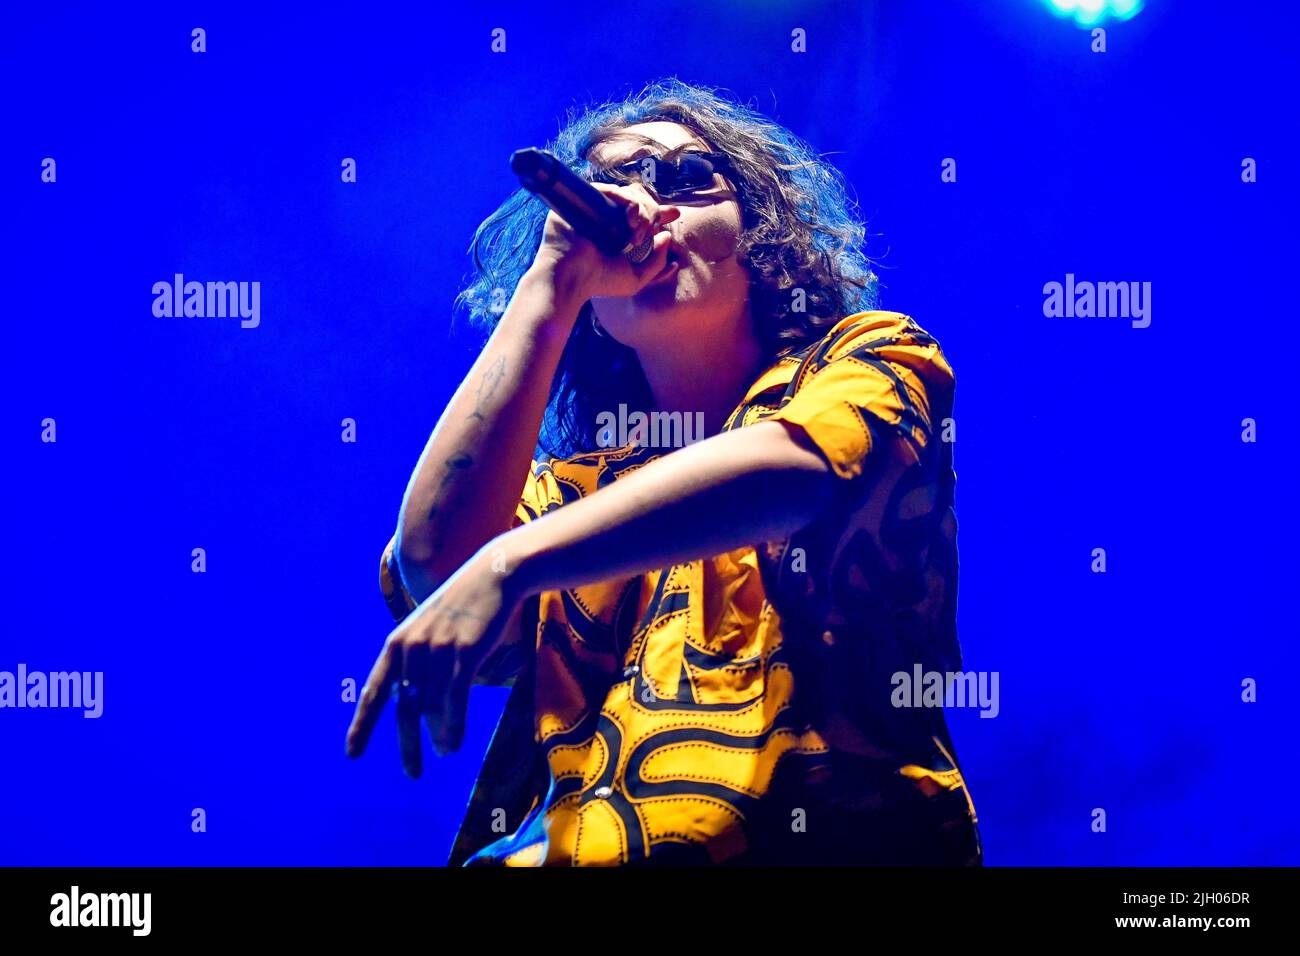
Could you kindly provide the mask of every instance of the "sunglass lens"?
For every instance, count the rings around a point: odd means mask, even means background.
[[[706,157],[686,155],[670,166],[666,164],[668,175],[665,180],[659,184],[674,193],[684,192],[703,188],[711,183],[714,171],[713,165]]]

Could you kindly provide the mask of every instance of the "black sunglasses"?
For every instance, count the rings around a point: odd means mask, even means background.
[[[731,160],[726,154],[706,152],[685,152],[674,161],[651,156],[640,157],[627,163],[593,175],[593,181],[618,185],[638,179],[662,199],[705,189],[712,185],[714,173],[726,175],[732,172]]]

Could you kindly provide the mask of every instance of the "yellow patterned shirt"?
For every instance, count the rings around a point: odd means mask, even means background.
[[[786,540],[765,542],[635,576],[539,594],[526,604],[523,640],[493,655],[477,682],[510,684],[513,688],[476,785],[450,861],[472,865],[611,865],[645,863],[979,863],[980,849],[975,814],[940,708],[893,707],[893,674],[961,670],[955,623],[957,561],[951,441],[952,372],[936,342],[905,315],[874,310],[842,318],[819,340],[775,362],[754,382],[724,430],[779,419],[803,429],[841,478],[839,500],[829,514]],[[635,445],[533,463],[521,494],[516,526],[592,493],[669,451]],[[399,620],[415,605],[400,583],[391,540],[380,567],[384,593]]]

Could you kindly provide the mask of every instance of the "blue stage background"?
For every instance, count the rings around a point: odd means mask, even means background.
[[[1297,582],[1295,316],[1285,298],[1295,271],[1296,17],[1293,4],[1151,2],[1132,20],[1107,24],[1107,52],[1039,2],[669,3],[598,14],[583,6],[575,31],[559,30],[552,5],[419,6],[401,14],[356,4],[277,12],[271,4],[59,5],[12,10],[2,37],[7,336],[3,388],[6,507],[0,669],[104,671],[104,712],[0,710],[0,864],[435,864],[443,862],[506,691],[476,689],[466,745],[412,783],[401,774],[391,711],[362,761],[345,759],[343,680],[361,681],[392,623],[377,590],[377,567],[413,463],[479,342],[450,317],[474,228],[511,190],[509,152],[550,139],[567,107],[623,94],[665,74],[728,88],[809,140],[847,174],[870,224],[885,308],[908,313],[941,340],[956,371],[961,633],[968,669],[1000,672],[1001,713],[949,712],[992,864],[1300,864],[1300,822],[1293,810]],[[1070,273],[1083,280],[1152,282],[1151,323],[1043,317],[1043,285]],[[151,286],[173,278],[261,281],[261,323],[154,317]],[[207,53],[191,53],[191,28],[207,29]],[[358,182],[340,182],[342,158],[357,159]],[[793,28],[807,29],[808,53],[790,52]],[[507,53],[489,52],[494,27],[506,28]],[[57,183],[40,182],[43,158],[57,159]],[[1243,158],[1258,160],[1258,183],[1242,182]],[[207,573],[190,571],[194,547],[207,549]],[[57,443],[39,440],[44,418],[57,421]],[[940,181],[946,157],[957,159],[958,182]],[[1258,441],[1242,442],[1242,419],[1257,420]],[[1241,702],[1245,678],[1258,681],[1258,702]],[[357,442],[341,441],[342,419],[356,419]],[[1107,832],[1092,832],[1093,808],[1106,809]],[[191,832],[193,809],[206,810],[207,832]],[[1096,547],[1107,552],[1106,574],[1090,570]]]

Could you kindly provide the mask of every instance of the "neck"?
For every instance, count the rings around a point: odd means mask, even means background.
[[[706,437],[719,433],[727,419],[743,399],[747,390],[762,370],[762,352],[754,332],[752,315],[747,304],[733,322],[709,326],[714,335],[707,340],[698,338],[669,347],[639,352],[638,357],[652,394],[656,410],[665,412],[702,413]]]

